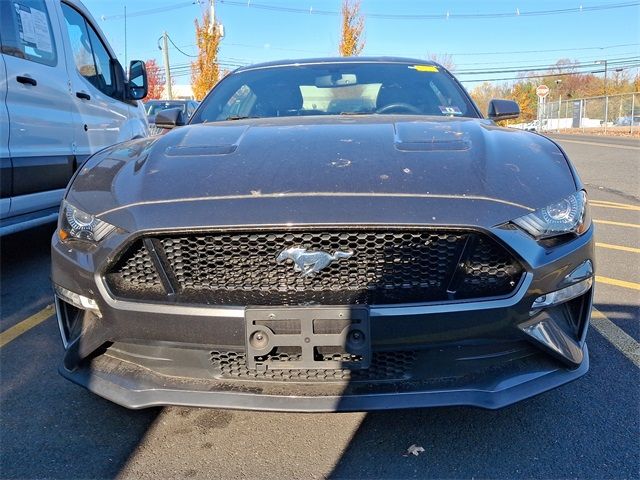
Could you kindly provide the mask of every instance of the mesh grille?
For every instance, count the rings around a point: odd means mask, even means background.
[[[236,352],[228,352],[212,351],[210,359],[216,375],[219,378],[244,380],[291,381],[309,381],[316,382],[339,381],[358,381],[403,380],[409,379],[416,356],[414,351],[380,352],[374,353],[370,368],[361,370],[337,369],[268,369],[263,371],[248,369],[246,365],[244,353]],[[331,357],[330,359],[340,360],[339,358]],[[290,359],[285,356],[284,361]]]
[[[513,281],[518,281],[522,273],[521,267],[506,250],[497,247],[486,239],[481,237],[462,268],[462,284],[457,291],[457,298],[470,298],[483,296],[490,292],[496,291],[506,293]]]
[[[153,265],[148,252],[140,240],[132,245],[116,264],[113,269],[118,274],[109,274],[107,278],[112,291],[118,295],[126,296],[141,297],[146,297],[154,299],[160,299],[165,297],[164,291],[161,285],[159,277]]]
[[[158,237],[156,243],[161,262],[174,286],[178,301],[220,305],[389,304],[422,302],[506,295],[513,291],[523,272],[521,265],[503,248],[490,239],[477,233],[456,231],[394,230],[383,231],[355,230],[348,231],[215,233],[211,234]],[[147,299],[165,295],[141,243],[124,255],[125,259],[108,272],[107,281],[116,295],[135,298],[143,288]],[[276,259],[280,252],[293,247],[330,253],[352,251],[353,256],[334,261],[315,275],[301,276],[290,259],[279,263]]]

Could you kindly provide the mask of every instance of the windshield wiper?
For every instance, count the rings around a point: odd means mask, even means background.
[[[244,119],[263,118],[262,117],[258,116],[249,116],[235,115],[231,115],[227,117],[224,119],[227,121],[243,120]]]
[[[373,114],[376,112],[362,111],[346,111],[344,112],[340,112],[339,115],[366,115]]]

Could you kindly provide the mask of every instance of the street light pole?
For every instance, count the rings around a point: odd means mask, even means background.
[[[558,107],[557,122],[557,131],[559,134],[560,130],[560,123],[561,109],[562,95],[563,94],[559,93]],[[559,79],[555,79],[556,87],[559,91],[559,87],[563,80]]]

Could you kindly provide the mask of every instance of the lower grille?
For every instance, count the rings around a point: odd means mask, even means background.
[[[323,382],[340,381],[366,381],[405,380],[409,379],[416,356],[415,352],[411,351],[383,352],[374,353],[370,368],[362,370],[336,369],[268,369],[263,371],[247,369],[244,353],[212,351],[210,358],[216,377],[222,379],[277,381]],[[279,353],[278,358],[283,361],[291,360],[287,354]],[[325,360],[340,360],[333,356]]]
[[[135,300],[167,300],[169,294],[172,302],[215,305],[339,305],[360,304],[373,305],[427,302],[505,296],[513,292],[524,272],[523,267],[506,249],[484,234],[469,231],[408,229],[344,230],[231,232],[154,236],[135,242],[111,268],[106,274],[106,282],[115,296]],[[310,252],[324,252],[337,258],[315,275],[302,276],[295,268],[293,260],[278,261],[277,257],[282,251],[296,247]],[[335,252],[352,252],[351,256],[338,257]]]

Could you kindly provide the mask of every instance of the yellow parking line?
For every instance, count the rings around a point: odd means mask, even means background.
[[[623,210],[636,211],[640,211],[640,207],[632,206],[624,206],[616,205],[602,204],[598,202],[596,202],[591,201],[590,206],[598,208],[603,208],[616,209]]]
[[[636,205],[629,204],[609,201],[593,199],[589,201],[592,202],[603,204],[613,205],[617,206],[626,207],[640,208]]]
[[[593,222],[597,224],[611,225],[615,226],[619,226],[633,228],[640,228],[640,224],[636,224],[630,223],[612,221],[604,220],[598,220],[594,219]]]
[[[593,307],[591,318],[591,325],[617,349],[621,352],[634,363],[636,367],[640,367],[640,344],[625,332],[600,311]]]
[[[49,318],[54,314],[54,310],[53,305],[48,305],[48,306],[31,316],[6,330],[0,333],[0,349],[19,336],[38,325]]]
[[[596,242],[596,247],[599,247],[607,249],[617,250],[634,253],[640,253],[640,248],[637,248],[617,245],[604,243]]]
[[[596,282],[607,284],[635,290],[640,290],[640,283],[630,282],[622,280],[615,279],[613,278],[596,275]]]

